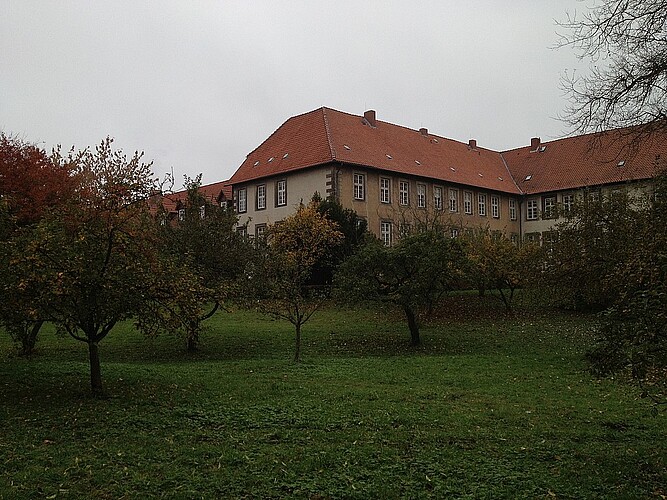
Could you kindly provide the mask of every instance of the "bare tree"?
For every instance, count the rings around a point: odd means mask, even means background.
[[[568,46],[574,47],[580,59],[591,61],[590,72],[586,75],[569,74],[563,78],[562,83],[571,103],[562,116],[575,133],[587,133],[633,126],[643,137],[667,129],[667,0],[598,0],[585,13],[568,15],[566,21],[558,23],[561,29],[559,47]]]

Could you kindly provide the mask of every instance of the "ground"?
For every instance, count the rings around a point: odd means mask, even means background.
[[[587,373],[582,354],[591,345],[591,318],[552,313],[504,318],[501,309],[482,307],[474,320],[465,320],[461,311],[471,296],[448,301],[448,312],[422,328],[423,346],[413,350],[400,312],[327,308],[304,326],[303,364],[292,364],[293,331],[291,325],[248,312],[219,313],[210,321],[198,354],[187,354],[180,340],[166,336],[146,340],[127,323],[101,343],[102,369],[109,400],[90,398],[85,346],[47,330],[41,337],[38,355],[30,360],[15,357],[6,335],[0,337],[0,498],[116,498],[129,497],[200,498],[232,497],[371,498],[426,497],[515,498],[638,498],[667,496],[667,425],[665,413],[657,413],[630,387],[611,380],[599,381]]]

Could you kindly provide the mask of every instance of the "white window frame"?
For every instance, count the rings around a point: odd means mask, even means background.
[[[417,207],[420,208],[426,208],[426,185],[421,183],[417,183]]]
[[[481,216],[485,216],[487,215],[486,208],[486,194],[484,193],[478,193],[477,198],[478,196],[478,215]]]
[[[469,191],[464,191],[464,213],[467,215],[472,215],[473,213],[472,203],[473,197],[473,193]]]
[[[361,173],[353,173],[353,191],[354,199],[362,201],[365,200],[365,175]]]
[[[557,199],[555,193],[554,195],[544,196],[542,199],[542,219],[552,219],[556,218],[557,213],[556,212],[556,205]]]
[[[199,207],[199,211],[200,219],[204,219],[205,217],[206,210],[205,205],[203,205]]]
[[[491,196],[491,207],[492,217],[498,219],[500,218],[500,201],[498,196]]]
[[[178,210],[178,220],[180,221],[184,221],[186,216],[186,210],[183,208],[182,208]]]
[[[392,236],[392,221],[380,221],[380,238],[384,246],[391,246]]]
[[[563,211],[566,215],[567,214],[571,213],[574,207],[575,199],[575,195],[572,193],[567,193],[562,196],[562,201]]]
[[[261,184],[257,186],[256,193],[256,209],[261,210],[266,209],[266,184]]]
[[[380,177],[380,202],[384,204],[391,204],[391,179],[387,177]]]
[[[539,204],[537,198],[533,198],[526,201],[526,221],[533,221],[538,220],[538,210]]]
[[[457,213],[459,211],[458,206],[458,189],[454,188],[449,188],[449,211],[453,213]]]
[[[399,181],[399,204],[403,206],[409,206],[409,181]]]
[[[517,220],[516,199],[512,198],[509,201],[509,210],[510,220],[515,221]]]
[[[442,210],[443,206],[442,202],[443,192],[443,188],[440,186],[435,186],[433,187],[434,197],[434,208],[437,210]]]
[[[287,205],[287,183],[286,179],[281,179],[276,182],[276,206],[278,207]]]
[[[247,188],[240,188],[237,192],[237,213],[243,213],[247,212]]]

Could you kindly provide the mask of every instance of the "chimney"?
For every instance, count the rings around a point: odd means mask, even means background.
[[[541,141],[539,137],[534,137],[532,138],[531,139],[531,148],[530,146],[531,151],[537,151],[540,145]]]
[[[368,123],[371,127],[376,127],[376,114],[375,110],[369,110],[364,113],[364,118]]]
[[[420,128],[419,131],[422,136],[427,136],[428,134],[428,129],[426,128]]]
[[[476,149],[477,147],[477,143],[475,139],[470,139],[468,145],[470,149]]]

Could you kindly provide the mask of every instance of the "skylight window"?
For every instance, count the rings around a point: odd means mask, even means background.
[[[288,157],[288,153],[286,153],[283,155],[283,159],[286,159]]]
[[[386,157],[389,159],[393,159],[393,157],[391,155],[387,154],[386,153]]]
[[[421,162],[419,160],[415,160],[415,162],[417,165],[421,165]]]
[[[478,173],[479,177],[483,177],[483,174],[482,173]]]
[[[258,159],[257,161],[255,161],[254,165],[255,167],[259,165],[259,164],[260,163]]]
[[[272,162],[274,159],[274,157],[270,157],[272,158],[269,158],[268,162]]]
[[[345,148],[343,149],[350,150],[351,150],[350,146],[346,145],[342,146]]]
[[[450,169],[451,171],[456,172],[456,168],[454,167],[450,167]]]
[[[524,180],[525,181],[530,181],[532,178],[532,174],[531,176],[530,174],[526,176]]]
[[[432,139],[434,143],[438,143],[438,140],[435,138]]]
[[[547,146],[542,146],[539,148],[539,152],[544,152],[546,150]]]
[[[617,166],[619,167],[623,167],[625,164],[625,160],[622,160],[618,162]]]
[[[503,181],[503,178],[500,176],[498,176],[498,180]]]

